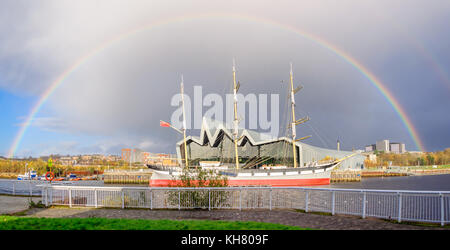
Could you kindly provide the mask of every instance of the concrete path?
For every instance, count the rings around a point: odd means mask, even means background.
[[[89,218],[95,217],[110,218],[150,219],[194,220],[218,220],[241,221],[253,221],[274,223],[309,228],[331,230],[426,230],[428,229],[433,230],[450,229],[448,228],[417,226],[393,223],[377,219],[364,219],[353,216],[332,216],[298,212],[291,210],[245,210],[241,211],[237,210],[180,210],[158,210],[136,209],[111,209],[77,208],[55,207],[53,208],[34,208],[27,211],[27,216],[32,217],[44,217]]]
[[[30,197],[10,196],[4,195],[0,195],[0,214],[9,214],[23,211],[28,209],[29,207],[29,203]],[[32,198],[35,203],[40,202],[41,198],[34,197]]]
[[[216,210],[159,210],[137,209],[106,209],[84,208],[53,207],[51,208],[35,208],[29,209],[29,197],[21,197],[0,195],[0,214],[10,214],[25,211],[25,217],[82,218],[98,217],[103,218],[121,218],[144,219],[201,220],[253,221],[274,223],[309,228],[331,230],[422,230],[426,229],[435,230],[448,230],[450,228],[417,226],[411,225],[393,223],[382,220],[370,218],[364,219],[354,216],[346,216],[340,215],[332,216],[298,212],[291,210]],[[32,197],[35,203],[39,202],[41,199],[37,197]]]

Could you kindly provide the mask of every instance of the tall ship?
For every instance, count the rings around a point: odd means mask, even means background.
[[[184,104],[184,95],[183,77],[181,81],[181,90],[183,117],[183,127],[179,129],[164,121],[160,121],[160,126],[173,128],[183,135],[183,140],[177,143],[178,165],[166,165],[146,164],[152,171],[152,176],[149,185],[153,187],[160,187],[175,186],[181,182],[180,178],[184,171],[192,169],[201,169],[212,170],[216,175],[226,176],[229,186],[309,186],[330,184],[331,171],[343,164],[360,166],[365,158],[355,152],[334,150],[316,147],[300,142],[312,136],[296,137],[296,126],[308,121],[309,117],[295,119],[295,95],[302,87],[294,88],[292,64],[290,70],[290,84],[288,98],[290,108],[289,121],[286,129],[287,136],[275,138],[269,135],[250,130],[239,128],[239,119],[237,110],[238,101],[237,94],[241,84],[236,81],[236,69],[233,61],[233,76],[234,118],[231,130],[222,122],[203,117],[200,137],[186,136],[186,124]]]

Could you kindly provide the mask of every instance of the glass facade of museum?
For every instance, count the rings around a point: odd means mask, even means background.
[[[279,138],[265,138],[260,134],[254,131],[246,130],[239,130],[239,135],[241,139],[238,143],[238,152],[240,164],[249,166],[264,165],[279,165],[292,167],[293,163],[293,156],[292,143],[291,139],[285,137]],[[188,159],[192,165],[197,165],[199,161],[219,161],[223,164],[235,165],[235,151],[234,144],[231,133],[223,126],[213,126],[205,120],[203,124],[200,137],[195,137],[189,136],[187,139],[187,149]],[[318,161],[327,161],[343,158],[353,153],[350,151],[339,151],[312,146],[301,142],[296,142],[298,166],[308,166]],[[359,154],[343,161],[340,166],[341,170],[349,168],[358,169],[362,168],[365,157]],[[184,141],[177,142],[177,153],[179,159],[184,159]]]

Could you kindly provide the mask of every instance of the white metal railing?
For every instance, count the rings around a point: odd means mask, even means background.
[[[133,173],[148,173],[152,172],[152,170],[147,168],[141,168],[139,169],[108,169],[104,170],[104,173],[118,173],[122,172]]]
[[[301,209],[307,212],[327,212],[333,214],[346,214],[360,216],[364,218],[372,217],[404,221],[426,222],[439,223],[443,225],[450,222],[450,191],[419,191],[340,189],[292,187],[226,187],[204,188],[136,187],[110,187],[41,185],[43,203],[48,206],[53,205],[60,205],[90,207],[142,208],[155,209],[192,209],[197,208],[210,209]]]
[[[42,188],[39,186],[47,184],[50,182],[43,180],[20,180],[2,179],[0,182],[0,194],[18,195],[31,196],[41,196]],[[103,181],[88,180],[90,181],[63,181],[53,182],[54,185],[81,186],[94,186],[103,185]]]
[[[0,194],[20,195],[29,196],[37,196],[41,195],[41,188],[37,186],[45,183],[42,181],[24,181],[6,180],[8,181],[4,181],[0,182]]]

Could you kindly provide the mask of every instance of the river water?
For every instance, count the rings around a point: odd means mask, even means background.
[[[333,183],[329,185],[319,186],[312,186],[318,188],[335,188],[358,189],[398,190],[442,191],[450,191],[450,174],[445,175],[412,176],[400,177],[376,177],[362,178],[361,182],[353,182]],[[8,193],[12,194],[14,188],[14,193],[19,194],[29,194],[29,181],[19,181],[8,179],[0,179],[0,193]],[[99,181],[80,181],[72,183],[72,185],[103,186],[104,184]],[[33,194],[38,195],[40,194],[40,188],[35,186],[42,184],[42,182],[36,181],[32,181],[32,190]],[[104,185],[107,186],[121,186],[119,185]],[[125,185],[128,186],[137,186],[135,185]],[[15,185],[13,189],[13,181]]]
[[[319,186],[326,188],[337,188],[360,189],[370,189],[393,190],[409,190],[436,191],[450,191],[450,174],[445,174],[443,175],[413,176],[395,177],[374,177],[362,178],[361,182],[332,183],[331,185],[323,186]]]
[[[41,190],[42,188],[38,185],[47,184],[49,183],[45,181],[29,180],[19,181],[15,179],[0,179],[0,194],[6,194],[25,195],[29,195],[30,193],[34,195],[41,195]],[[62,182],[56,182],[55,184],[65,185],[88,186],[103,186],[103,181],[88,180],[90,181],[84,181]]]

